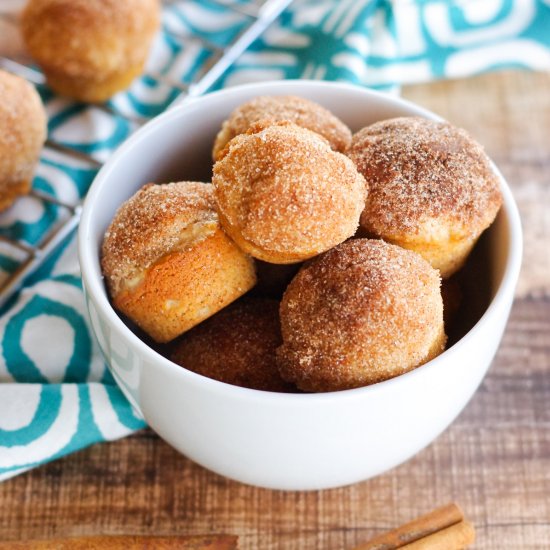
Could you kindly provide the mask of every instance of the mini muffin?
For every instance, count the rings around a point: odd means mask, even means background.
[[[278,308],[278,302],[274,300],[245,297],[221,311],[183,336],[176,344],[170,358],[176,363],[192,371],[229,384],[260,390],[281,392],[292,391],[293,386],[282,379],[277,369],[275,351],[281,342]]]
[[[325,251],[355,234],[366,197],[366,183],[349,158],[332,150],[324,138],[313,132],[288,122],[282,122],[266,127],[258,123],[246,133],[235,137],[222,153],[214,166],[213,177],[218,213],[223,228],[242,249],[258,259],[268,262],[281,264],[298,262]]]
[[[127,316],[157,342],[168,342],[215,313],[242,295],[255,285],[256,278],[252,259],[237,248],[220,228],[214,206],[212,187],[208,184],[192,182],[180,182],[161,185],[147,184],[120,207],[105,235],[102,250],[102,268],[114,307]]]
[[[307,264],[292,281],[285,292],[280,308],[283,343],[277,352],[279,369],[283,378],[294,383],[304,391],[333,391],[359,387],[388,379],[409,371],[435,357],[443,351],[446,340],[443,322],[443,309],[438,272],[418,254],[380,240],[352,239],[338,246]]]
[[[213,157],[215,161],[219,154],[228,143],[236,136],[244,133],[254,124],[261,121],[272,123],[286,120],[315,132],[325,137],[334,151],[345,152],[351,143],[351,131],[346,125],[329,111],[320,105],[304,98],[293,96],[261,96],[253,99],[235,109],[224,123],[216,138],[213,149]]]
[[[482,147],[463,130],[446,123],[413,117],[405,117],[382,121],[367,127],[355,134],[348,154],[366,179],[369,186],[369,195],[361,220],[361,226],[368,234],[416,251],[429,261],[445,279],[461,268],[480,235],[494,220],[502,202],[498,179]]]
[[[34,87],[22,78],[0,70],[0,211],[8,208],[17,197],[28,193],[31,187],[34,172],[41,150],[46,138],[47,118],[41,100]]]
[[[29,0],[21,19],[23,37],[29,52],[43,69],[49,85],[58,93],[81,101],[92,102],[105,101],[117,92],[128,87],[134,78],[142,72],[154,35],[159,27],[160,11],[158,0]]]

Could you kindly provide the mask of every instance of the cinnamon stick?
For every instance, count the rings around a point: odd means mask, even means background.
[[[462,511],[456,504],[452,503],[437,509],[425,515],[395,529],[376,537],[370,541],[357,546],[354,550],[395,550],[415,542],[463,521],[464,517]],[[450,546],[445,550],[451,550]],[[410,546],[406,546],[407,550]]]
[[[472,524],[465,520],[409,544],[402,546],[402,550],[460,550],[473,543],[475,539],[475,531]]]
[[[121,535],[119,536],[87,536],[71,538],[43,540],[33,540],[18,542],[0,542],[0,550],[139,550],[238,550],[238,537],[230,535],[180,536],[155,536]]]

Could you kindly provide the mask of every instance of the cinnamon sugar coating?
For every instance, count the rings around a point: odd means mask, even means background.
[[[361,226],[369,234],[420,252],[446,278],[461,267],[480,234],[494,221],[502,202],[498,179],[483,148],[464,131],[444,122],[438,122],[416,117],[402,117],[379,122],[362,129],[354,135],[348,154],[367,181],[370,193],[361,217]]]
[[[275,350],[282,342],[280,332],[278,302],[274,300],[244,297],[186,333],[176,345],[171,356],[171,360],[188,369],[216,380],[239,386],[266,391],[291,391],[293,386],[282,379],[276,365]]]
[[[322,106],[314,102],[301,97],[293,96],[260,96],[249,101],[235,109],[224,123],[216,138],[213,149],[213,158],[216,159],[218,155],[229,142],[236,136],[244,133],[255,123],[262,121],[271,123],[286,120],[315,132],[326,138],[334,151],[345,152],[351,142],[351,131],[343,122]]]
[[[154,36],[159,26],[160,16],[160,6],[157,0],[30,0],[22,13],[21,27],[25,43],[30,53],[43,70],[51,87],[58,92],[81,101],[103,101],[130,84],[132,80],[142,72]]]
[[[47,121],[45,112],[40,98],[34,87],[22,78],[0,70],[0,211],[8,208],[18,196],[26,194],[30,190],[35,169],[41,150],[46,138],[46,129]]]
[[[112,294],[117,295],[141,273],[149,268],[163,256],[181,247],[181,242],[189,228],[197,225],[203,228],[205,232],[213,232],[217,224],[212,187],[208,184],[197,182],[179,182],[160,185],[148,184],[143,187],[119,208],[105,234],[102,250],[102,267]]]
[[[180,182],[161,185],[147,184],[120,207],[105,235],[101,257],[102,269],[115,307],[130,318],[157,342],[167,342],[215,313],[242,295],[255,285],[256,277],[252,259],[241,251],[221,230],[213,204],[212,185],[195,182]]]
[[[378,382],[404,373],[426,362],[443,351],[446,340],[443,324],[443,311],[439,274],[418,254],[380,240],[352,239],[338,246],[307,264],[292,281],[285,292],[280,308],[283,345],[276,351],[281,375],[305,391],[333,391],[353,388]]]
[[[328,142],[317,134],[288,122],[267,126],[256,124],[245,134],[235,137],[222,153],[214,166],[213,177],[218,212],[222,226],[241,248],[258,259],[273,263],[293,263],[312,257],[334,246],[354,234],[366,196],[366,188],[364,180],[348,157],[331,150]]]

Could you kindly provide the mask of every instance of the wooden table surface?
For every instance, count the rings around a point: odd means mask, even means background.
[[[376,478],[349,487],[319,492],[280,492],[249,487],[217,476],[187,460],[148,430],[117,442],[95,446],[0,484],[0,539],[41,538],[82,534],[194,534],[224,532],[239,534],[241,549],[349,549],[374,535],[447,502],[458,501],[477,528],[476,549],[550,549],[550,246],[550,75],[512,72],[492,74],[465,80],[407,87],[403,95],[437,112],[478,137],[510,183],[521,210],[525,232],[525,250],[523,270],[507,331],[488,376],[459,419],[434,443],[404,465]]]

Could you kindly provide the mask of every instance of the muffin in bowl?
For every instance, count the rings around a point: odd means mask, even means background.
[[[82,273],[93,328],[108,363],[125,394],[140,411],[153,429],[176,449],[215,472],[249,484],[278,489],[297,490],[329,488],[353,483],[379,474],[411,457],[434,439],[453,421],[474,393],[487,370],[501,338],[513,298],[521,257],[521,230],[517,209],[508,187],[494,166],[503,196],[503,206],[495,221],[477,245],[483,247],[483,274],[488,283],[487,305],[460,340],[434,359],[405,374],[366,387],[320,393],[277,393],[239,387],[205,377],[175,364],[142,341],[115,312],[109,300],[101,275],[99,251],[105,232],[117,208],[148,181],[209,180],[212,165],[211,148],[217,132],[232,110],[259,95],[299,95],[323,105],[355,131],[382,119],[413,115],[438,120],[436,115],[402,100],[350,85],[302,81],[284,81],[238,87],[210,94],[162,115],[138,131],[111,157],[93,184],[86,201],[79,236]]]

